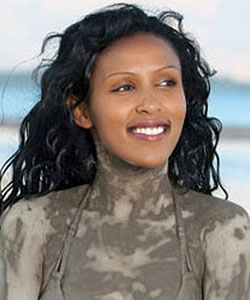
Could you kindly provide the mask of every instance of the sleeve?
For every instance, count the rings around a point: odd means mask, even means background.
[[[249,217],[243,209],[235,205],[233,213],[227,209],[221,212],[221,221],[219,220],[210,223],[209,227],[204,230],[203,234],[203,238],[205,257],[205,267],[203,291],[205,300],[250,300],[250,224]]]
[[[4,218],[0,234],[0,299],[9,300],[36,300],[38,297],[42,279],[43,254],[44,232],[40,210],[34,210],[27,204],[24,201],[13,206]]]

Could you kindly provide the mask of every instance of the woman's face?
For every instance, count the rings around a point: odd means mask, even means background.
[[[99,139],[113,154],[132,164],[145,167],[156,167],[162,165],[170,156],[178,141],[182,128],[186,111],[186,103],[182,83],[181,68],[179,58],[169,44],[162,39],[150,34],[139,34],[132,37],[126,37],[116,42],[102,52],[97,59],[91,82],[90,98],[89,105],[84,105],[80,108],[82,115],[77,124],[86,128],[90,128],[95,139]]]

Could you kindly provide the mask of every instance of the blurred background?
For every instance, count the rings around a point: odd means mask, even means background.
[[[212,92],[209,100],[210,104],[209,115],[218,117],[222,122],[224,127],[219,147],[219,152],[221,159],[221,173],[222,181],[229,194],[229,200],[241,204],[250,214],[250,61],[249,57],[250,47],[249,29],[250,25],[250,0],[233,1],[227,0],[156,0],[130,1],[122,2],[138,4],[152,12],[159,12],[165,9],[175,10],[184,15],[184,21],[185,31],[195,38],[201,46],[203,56],[217,72],[212,82]],[[17,132],[21,120],[39,99],[39,89],[31,79],[32,70],[38,65],[41,59],[39,55],[42,42],[46,35],[51,32],[61,32],[69,25],[83,17],[85,14],[109,4],[117,3],[120,1],[78,0],[71,1],[65,0],[0,0],[0,34],[1,38],[0,59],[0,167],[17,147],[18,136]],[[51,48],[51,56],[55,50],[56,45]],[[215,192],[215,195],[222,196],[221,192]]]

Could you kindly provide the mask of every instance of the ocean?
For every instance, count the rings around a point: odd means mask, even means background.
[[[17,147],[17,136],[16,131],[9,131],[5,128],[4,134],[4,125],[13,122],[19,122],[29,111],[39,98],[39,90],[37,86],[33,84],[24,76],[19,76],[17,80],[11,80],[6,86],[0,75],[0,115],[2,130],[0,129],[0,166]],[[209,101],[209,115],[219,118],[222,122],[225,128],[236,128],[239,130],[243,129],[250,133],[250,86],[237,84],[227,80],[221,80],[215,83],[215,87],[212,91]],[[243,139],[238,139],[234,137],[222,140],[219,146],[219,152],[221,160],[221,176],[225,185],[229,185],[233,182],[237,182],[241,183],[250,184],[250,136],[249,134]]]
[[[209,100],[209,115],[214,116],[220,119],[225,127],[229,127],[250,128],[250,85],[239,84],[226,80],[219,80],[214,82],[214,86],[212,81],[212,91]],[[39,89],[37,85],[35,85],[27,74],[14,77],[8,80],[4,76],[0,74],[0,119],[6,121],[14,121],[22,119],[39,99]]]
[[[216,91],[212,92],[210,99],[209,113],[211,116],[215,116],[219,118],[222,122],[225,127],[237,127],[250,128],[250,92],[238,92],[234,91],[228,92],[226,90],[222,91]]]

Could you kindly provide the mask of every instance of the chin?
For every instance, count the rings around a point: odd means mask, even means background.
[[[156,168],[161,166],[165,164],[166,162],[166,160],[158,162],[146,162],[140,165],[143,167],[148,168]]]
[[[159,159],[159,157],[153,159],[151,158],[141,158],[137,160],[134,159],[134,160],[125,159],[126,162],[132,165],[139,166],[137,167],[151,168],[155,168],[159,167],[163,165],[167,162],[168,158],[166,157]]]

